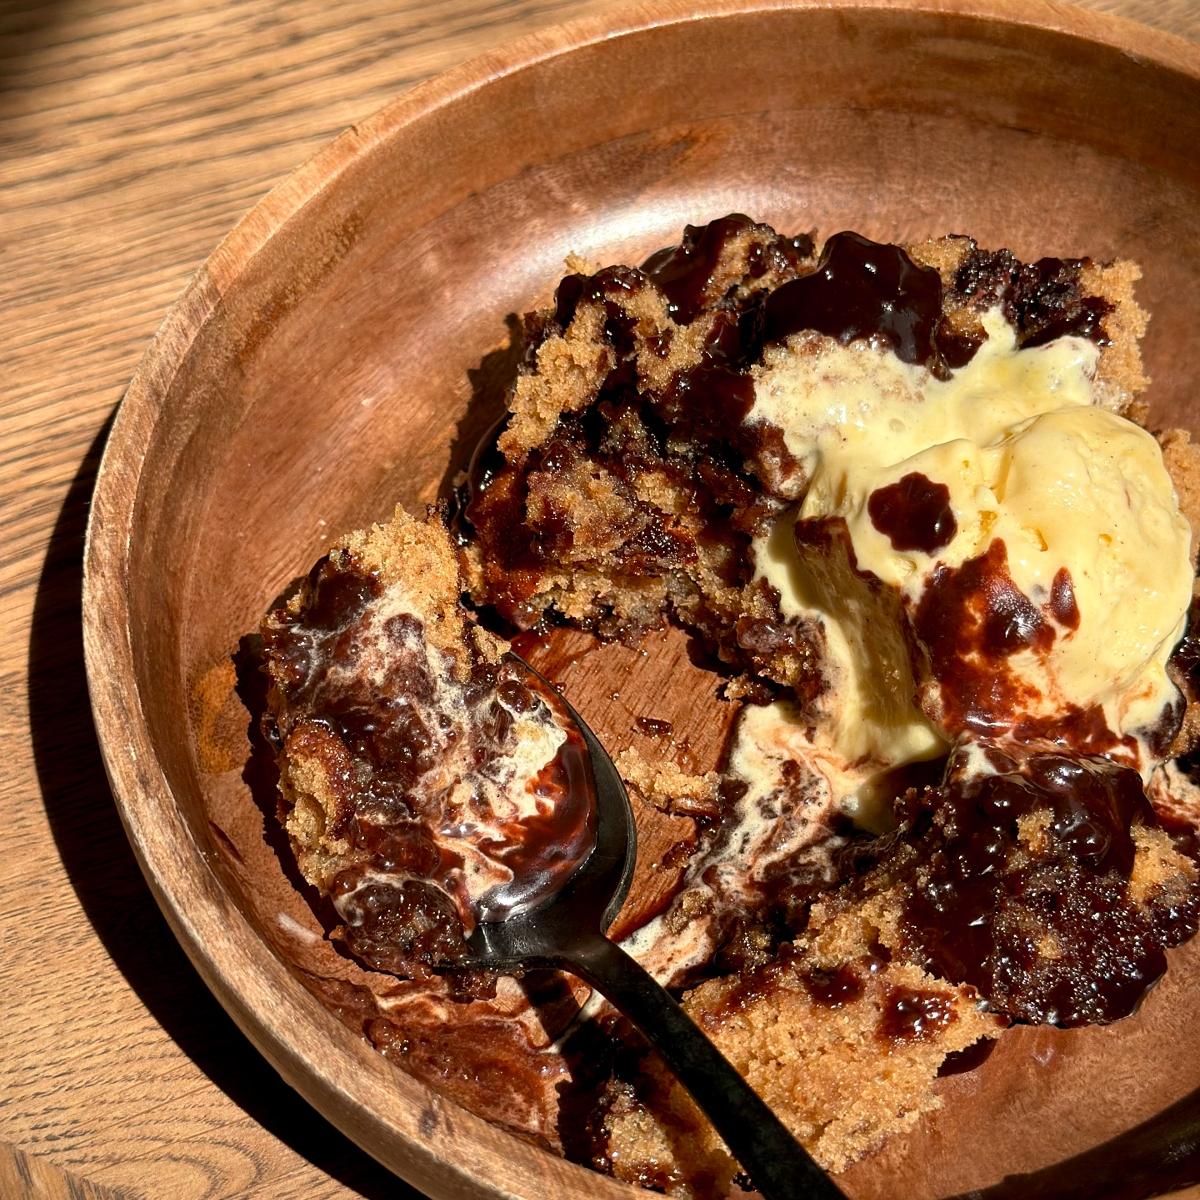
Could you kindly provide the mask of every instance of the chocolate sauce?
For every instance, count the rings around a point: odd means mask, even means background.
[[[1078,629],[1080,621],[1080,614],[1074,593],[1073,584],[1069,570],[1065,566],[1056,572],[1052,584],[1050,598],[1050,610],[1058,623],[1068,629]]]
[[[1104,298],[1083,295],[1081,291],[1081,262],[1044,258],[1035,263],[1020,266],[1007,306],[1018,329],[1018,343],[1024,347],[1034,347],[1064,336],[1075,336],[1087,338],[1103,346],[1109,343],[1102,320],[1112,311],[1112,305]]]
[[[326,645],[340,635],[345,624],[358,618],[381,590],[379,579],[360,569],[347,555],[335,560],[326,555],[313,567],[306,581],[305,617],[302,621],[286,608],[277,609],[263,631],[264,651],[276,665],[277,674],[292,700],[303,703],[322,682],[327,658]]]
[[[952,736],[968,731],[988,738],[1008,732],[1020,742],[1051,741],[1085,755],[1113,753],[1134,762],[1139,754],[1133,734],[1118,736],[1109,726],[1102,707],[1061,704],[1052,713],[1040,714],[1036,711],[1043,697],[1028,675],[1014,670],[1008,660],[1022,651],[1048,655],[1057,637],[1055,622],[1069,630],[1078,626],[1079,615],[1068,571],[1059,570],[1046,605],[1038,606],[1017,587],[1009,574],[1006,544],[995,538],[984,553],[954,568],[939,563],[931,573],[913,617],[913,628],[929,656],[932,677],[937,681],[942,709],[941,724]]]
[[[875,528],[888,537],[893,547],[900,551],[917,550],[930,554],[948,544],[957,533],[957,523],[949,502],[949,488],[944,483],[935,483],[922,474],[911,471],[895,483],[877,489],[871,493],[868,502],[868,511]]]
[[[754,1005],[786,985],[796,974],[799,954],[791,944],[785,944],[779,948],[778,953],[768,961],[738,975],[723,997],[718,1011],[722,1015],[738,1013]]]
[[[981,326],[974,330],[959,330],[952,328],[948,322],[941,321],[934,339],[941,361],[940,368],[936,363],[933,368],[934,374],[941,378],[950,370],[956,370],[968,364],[982,345],[987,339],[987,333]]]
[[[814,967],[801,972],[800,981],[814,1002],[825,1007],[837,1008],[854,1001],[862,996],[864,989],[863,978],[847,964],[826,970]]]
[[[1082,284],[1083,269],[1091,260],[1044,258],[1032,264],[1021,264],[1007,249],[989,253],[974,247],[965,257],[956,274],[954,289],[957,294],[978,308],[986,308],[998,302],[1002,304],[1004,313],[1015,329],[1018,347],[1035,347],[1064,336],[1084,337],[1102,346],[1110,343],[1103,321],[1112,311],[1112,305],[1102,297],[1085,295]]]
[[[571,532],[562,515],[543,510],[535,525],[529,518],[530,475],[538,471],[559,472],[583,455],[578,425],[565,424],[555,437],[519,468],[507,463],[497,448],[479,459],[483,465],[478,475],[473,477],[463,514],[476,542],[487,548],[484,563],[490,600],[506,621],[520,628],[527,628],[541,616],[540,612],[526,612],[524,605],[536,592],[546,563],[569,542]]]
[[[429,882],[409,879],[395,882],[365,881],[371,869],[369,863],[340,873],[330,885],[330,895],[346,922],[335,933],[355,958],[375,969],[420,979],[426,976],[428,964],[452,964],[466,954],[463,929],[455,903],[445,891]]]
[[[589,283],[589,277],[578,272],[564,277],[555,291],[553,314],[553,323],[560,332],[565,330],[573,320],[580,301]]]
[[[456,487],[451,501],[450,532],[460,546],[469,545],[475,532],[471,516],[471,509],[493,480],[505,468],[505,460],[497,444],[509,421],[510,414],[506,411],[487,429],[474,448],[462,483]]]
[[[1185,939],[1196,929],[1196,902],[1135,905],[1128,892],[1134,856],[1133,826],[1157,824],[1137,772],[1102,758],[1033,751],[1001,773],[963,776],[952,760],[947,784],[901,805],[905,820],[903,839],[916,849],[903,918],[906,939],[933,971],[952,982],[973,984],[996,1010],[1020,1020],[1068,1026],[1116,1020],[1131,1012],[1165,968],[1164,949]]]
[[[686,226],[680,246],[662,249],[648,258],[642,268],[668,299],[668,313],[680,324],[690,324],[706,304],[717,298],[710,294],[714,275],[722,259],[728,243],[754,226],[749,217],[735,213],[700,227]]]
[[[779,342],[800,331],[813,331],[833,337],[844,343],[867,337],[891,348],[904,361],[932,368],[940,363],[937,334],[942,314],[942,284],[937,270],[916,265],[901,247],[873,242],[850,231],[829,237],[815,271],[780,286],[766,299],[762,329],[767,342]]]
[[[480,921],[497,921],[516,911],[545,900],[561,890],[575,870],[585,861],[596,843],[597,801],[588,751],[580,733],[559,697],[530,673],[524,682],[550,707],[567,737],[552,760],[540,772],[533,790],[550,801],[547,813],[500,827],[508,843],[496,856],[514,873],[511,881],[489,890],[480,899],[475,910]]]
[[[778,942],[764,923],[744,912],[738,911],[728,918],[722,915],[715,924],[714,931],[715,952],[712,959],[713,968],[719,975],[743,975],[768,965]],[[671,901],[668,897],[660,906],[664,911]]]
[[[349,830],[349,839],[354,847],[364,851],[382,874],[419,876],[429,879],[443,877],[450,871],[462,867],[462,857],[447,851],[435,842],[427,825],[417,820],[382,823],[362,814],[356,814]]]
[[[436,737],[417,709],[432,698],[432,686],[423,652],[419,651],[422,634],[421,623],[412,615],[398,614],[386,620],[376,635],[366,635],[364,624],[372,604],[383,591],[377,577],[363,570],[351,555],[322,558],[310,574],[301,611],[278,610],[264,630],[264,653],[276,668],[276,683],[291,710],[307,714],[310,726],[328,731],[355,757],[372,763],[377,779],[370,795],[374,803],[407,812],[403,791],[431,765]],[[365,656],[378,653],[378,636],[387,640],[386,688],[368,681],[358,666]],[[351,814],[346,808],[332,832],[340,836]]]
[[[914,630],[929,654],[932,676],[937,680],[944,708],[942,723],[952,736],[967,728],[982,732],[1006,727],[1016,715],[1034,706],[1041,695],[1027,679],[1010,668],[1007,659],[1021,651],[1048,652],[1055,638],[1055,630],[1040,610],[1014,583],[1009,572],[1005,541],[995,538],[984,553],[955,568],[938,563],[931,574],[913,617]]]
[[[767,227],[758,225],[745,215],[734,213],[699,227],[687,225],[680,245],[658,251],[645,261],[642,268],[668,299],[668,313],[680,324],[689,325],[704,309],[722,298],[714,289],[714,280],[731,243],[744,234],[758,233],[761,238],[750,247],[746,267],[750,278],[760,278],[770,270],[794,270],[813,250],[812,239],[804,236],[790,239],[779,236]]]
[[[635,719],[635,725],[640,732],[651,737],[666,739],[672,737],[674,730],[673,725],[669,720],[640,716]]]
[[[632,320],[622,303],[623,299],[637,294],[647,285],[648,279],[644,272],[632,267],[617,265],[604,268],[590,276],[575,274],[563,279],[555,293],[554,323],[564,331],[573,320],[579,304],[584,300],[604,305],[607,319],[615,324],[607,332],[620,351],[630,350],[629,335]]]
[[[742,457],[753,456],[760,446],[761,432],[744,424],[755,400],[753,381],[746,368],[759,352],[756,309],[739,311],[733,309],[717,312],[697,364],[677,372],[664,392],[651,398],[656,416],[675,439],[683,438],[708,448],[729,448]]]
[[[700,364],[677,374],[670,388],[656,406],[663,419],[681,434],[701,443],[725,442],[751,449],[756,443],[753,433],[745,430],[744,421],[754,403],[754,386],[750,376],[722,362],[706,357]]]
[[[465,927],[552,895],[591,851],[595,841],[596,805],[588,756],[581,736],[558,697],[514,660],[496,665],[479,656],[468,658],[468,679],[436,674],[421,621],[410,613],[377,607],[385,599],[378,579],[340,550],[314,567],[297,607],[276,611],[264,629],[264,647],[278,694],[274,709],[275,732],[294,754],[320,762],[330,793],[322,802],[333,809],[328,833],[351,846],[329,891],[344,924],[338,935],[357,958],[376,968],[419,978],[431,967],[463,956]],[[544,801],[531,816],[506,822],[481,809],[479,821],[498,820],[496,835],[484,853],[512,871],[512,880],[472,900],[454,838],[473,832],[472,803],[484,805],[492,764],[514,753],[516,719],[541,710],[565,732],[565,740],[532,786]],[[448,814],[445,788],[428,782],[445,761],[458,779],[482,790]],[[445,713],[447,690],[469,717],[463,730]]]

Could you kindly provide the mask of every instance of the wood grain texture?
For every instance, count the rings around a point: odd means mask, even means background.
[[[28,1197],[32,1200],[119,1200],[119,1194],[111,1189],[97,1185],[63,1170],[44,1158],[27,1154],[6,1143],[0,1143],[0,1195],[8,1197]]]
[[[607,10],[605,2],[351,0],[342,4],[200,3],[87,4],[67,2],[0,8],[0,371],[0,500],[3,504],[0,591],[4,827],[0,978],[4,1015],[0,1045],[0,1139],[19,1149],[0,1168],[0,1195],[53,1195],[50,1170],[68,1171],[80,1187],[127,1196],[398,1196],[405,1190],[303,1103],[239,1034],[178,949],[136,867],[108,795],[86,703],[79,626],[80,553],[87,500],[106,421],[164,312],[215,244],[253,202],[335,132],[361,119],[416,80],[553,20]],[[1189,0],[1099,0],[1090,6],[1136,17],[1187,36],[1200,37],[1200,9]]]

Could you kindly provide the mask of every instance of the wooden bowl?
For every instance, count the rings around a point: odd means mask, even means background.
[[[147,352],[116,419],[97,483],[87,556],[85,636],[96,722],[120,812],[155,896],[205,980],[264,1055],[322,1112],[390,1168],[437,1197],[628,1197],[639,1193],[551,1156],[479,1119],[390,1064],[342,1022],[349,993],[313,983],[332,954],[276,854],[244,778],[247,715],[232,690],[231,652],[283,586],[316,558],[334,533],[436,497],[485,424],[505,362],[506,317],[547,299],[567,251],[627,262],[678,238],[683,225],[741,209],[788,231],[854,228],[890,240],[960,230],[1029,258],[1047,254],[1134,257],[1145,269],[1138,294],[1154,316],[1144,344],[1156,421],[1200,427],[1192,405],[1200,370],[1195,304],[1200,291],[1200,50],[1175,38],[1050,2],[787,3],[690,0],[624,10],[619,17],[544,33],[423,85],[343,135],[256,206],[206,262]],[[850,1195],[946,1196],[1035,1171],[1013,1194],[1097,1195],[1080,1155],[1164,1114],[1179,1123],[1200,1083],[1200,950],[1177,951],[1171,971],[1137,1016],[1108,1029],[1014,1031],[982,1068],[939,1084],[951,1104],[843,1178]],[[626,650],[557,659],[575,702],[619,746],[639,710],[689,723],[702,756],[716,753],[709,702],[691,685],[661,695],[662,661],[681,662],[678,640],[664,639],[640,667]],[[1135,1195],[1181,1182],[1163,1166]]]

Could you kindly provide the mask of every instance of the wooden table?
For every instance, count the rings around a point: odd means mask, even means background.
[[[415,82],[509,38],[562,19],[603,11],[607,0],[293,0],[146,0],[142,3],[6,0],[0,8],[0,442],[3,544],[0,553],[0,732],[3,742],[0,872],[0,1197],[375,1197],[413,1195],[312,1111],[272,1071],[211,998],[167,929],[135,865],[109,796],[88,709],[80,636],[80,554],[90,489],[107,422],[147,341],[194,269],[247,208],[330,137]],[[1193,0],[1088,0],[1088,4],[1200,39],[1200,5]]]

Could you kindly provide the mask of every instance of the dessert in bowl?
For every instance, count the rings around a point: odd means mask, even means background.
[[[841,1171],[937,1106],[937,1072],[977,1061],[1010,1022],[1074,1027],[1126,1018],[1166,968],[1165,950],[1194,935],[1200,912],[1200,790],[1170,761],[1195,749],[1188,621],[1195,574],[1191,525],[1179,506],[1200,479],[1200,456],[1181,431],[1154,437],[1134,421],[1144,380],[1137,343],[1147,321],[1133,295],[1134,265],[1044,258],[1030,264],[956,236],[904,248],[841,232],[817,247],[735,213],[695,228],[638,267],[573,264],[549,308],[527,315],[506,414],[478,450],[453,507],[394,519],[339,544],[263,625],[268,737],[278,752],[283,817],[306,878],[331,900],[349,953],[450,999],[450,1023],[496,1022],[494,977],[453,973],[474,924],[545,896],[547,851],[558,855],[552,891],[586,855],[583,788],[566,786],[565,733],[459,600],[525,636],[564,623],[630,642],[670,622],[687,628],[741,705],[728,749],[708,777],[688,776],[677,763],[625,757],[627,782],[645,802],[702,816],[701,834],[671,848],[683,871],[663,913],[628,933],[627,946],[669,986],[827,1169]],[[745,1179],[679,1085],[614,1020],[528,1040],[526,1076],[544,1079],[543,1121],[528,1132],[628,1181],[683,1196],[721,1197]],[[389,1050],[405,1037],[412,994],[386,1013]],[[508,1018],[515,1044],[542,1015],[535,1004]]]
[[[319,1106],[397,1170],[435,1194],[481,1180],[513,1194],[626,1195],[624,1188],[472,1118],[511,1071],[506,1025],[456,1032],[432,1005],[425,1036],[392,1038],[399,1071],[361,1039],[368,1025],[385,1042],[373,991],[406,992],[406,986],[360,968],[327,943],[286,848],[273,844],[274,780],[257,791],[268,816],[246,800],[244,707],[230,689],[229,651],[287,583],[346,531],[386,518],[398,500],[413,514],[442,493],[500,409],[470,406],[469,371],[481,396],[507,361],[497,314],[548,306],[562,256],[573,249],[595,262],[639,263],[683,228],[741,207],[785,230],[862,228],[877,241],[909,243],[936,230],[963,229],[1032,261],[1045,252],[1140,262],[1139,300],[1153,315],[1143,341],[1153,428],[1188,424],[1190,265],[1176,250],[1195,234],[1186,53],[1170,40],[1139,34],[1137,59],[1121,26],[1044,10],[1052,30],[978,14],[795,9],[739,13],[729,7],[702,20],[660,22],[619,37],[571,35],[569,52],[531,51],[521,68],[452,79],[390,109],[286,184],[209,262],[129,391],[97,493],[89,566],[88,643],[100,733],[123,812],[158,896],[206,979],[272,1061]],[[942,1195],[1061,1162],[1167,1110],[1196,1086],[1189,1046],[1192,942],[1167,954],[1172,966],[1132,1018],[1082,1028],[1012,1027],[983,1066],[934,1085],[945,1104],[841,1177],[851,1193],[883,1177],[915,1194]],[[715,767],[730,715],[677,636],[650,637],[642,655],[559,629],[538,661],[558,677],[629,771],[673,758],[680,774],[703,780]],[[712,800],[701,787],[642,826],[642,916],[673,886],[679,866],[667,852]],[[711,55],[716,46],[762,65],[732,96]],[[537,1122],[538,1088],[491,1117],[522,1130]],[[645,105],[625,101],[650,62],[663,85]],[[546,117],[535,130],[501,119],[536,98]],[[1084,1099],[1116,1077],[1122,1081],[1120,1111]],[[1012,179],[1047,204],[1014,205]],[[446,1066],[467,1056],[477,1067],[470,1079]],[[903,72],[894,68],[897,37],[910,49]],[[557,1036],[577,998],[555,993],[562,1006]],[[593,79],[586,101],[568,80]]]

